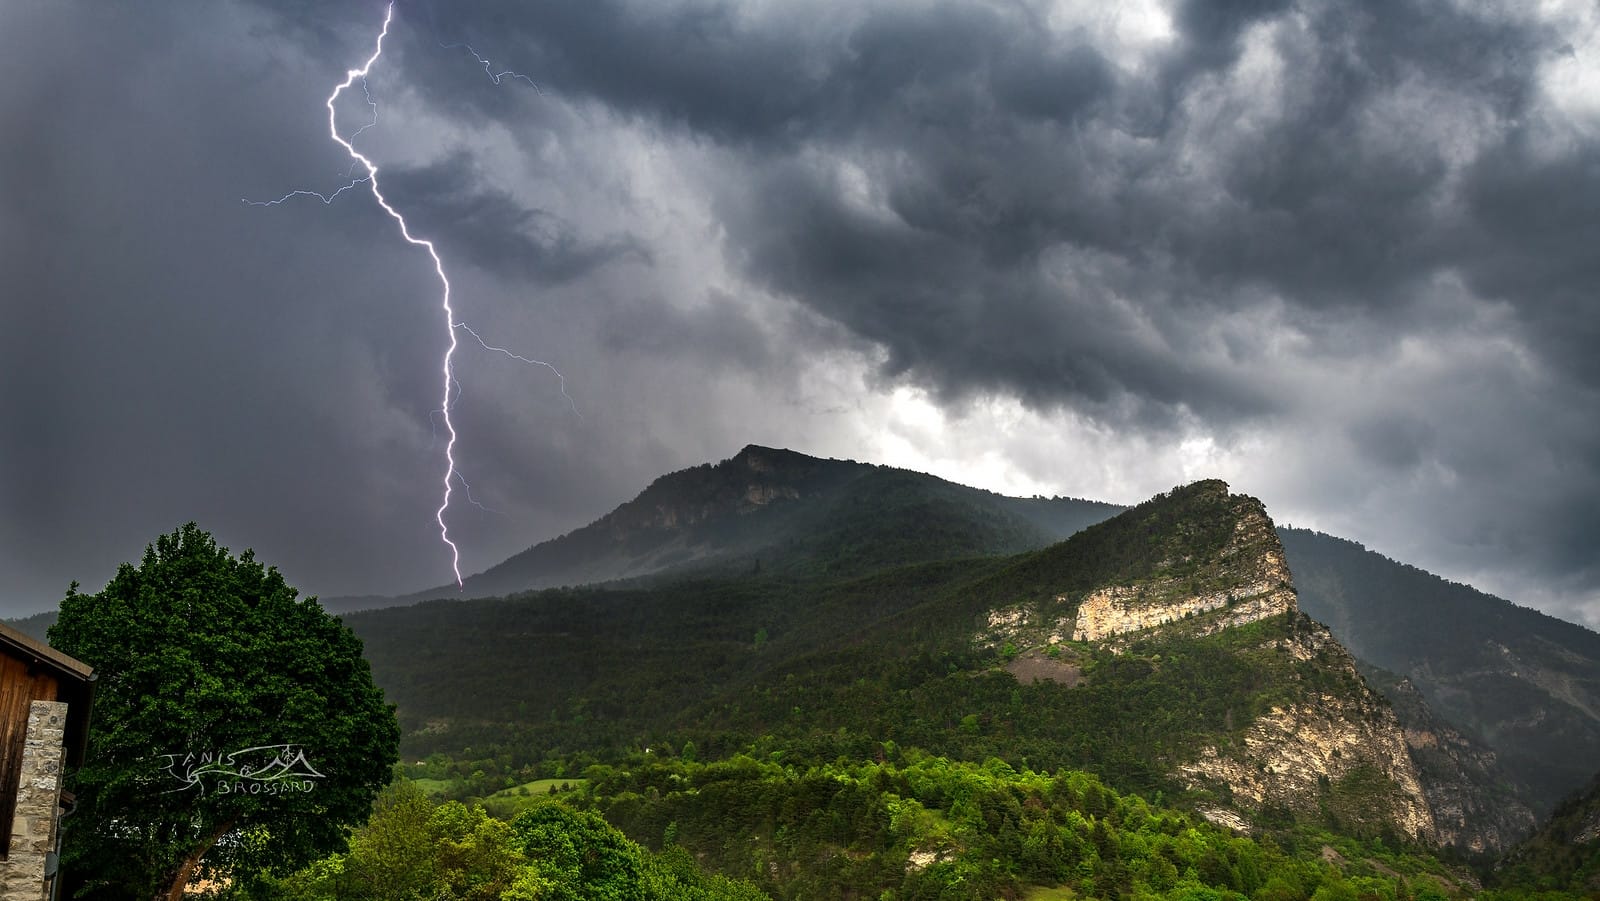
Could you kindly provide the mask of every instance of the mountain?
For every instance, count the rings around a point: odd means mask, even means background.
[[[633,500],[590,525],[526,551],[466,581],[466,596],[506,595],[533,589],[653,575],[730,572],[762,566],[796,575],[823,568],[835,575],[863,574],[895,565],[1039,549],[1122,511],[1119,506],[1076,499],[1010,498],[919,473],[751,445],[731,459],[662,476]],[[1307,614],[1324,623],[1361,661],[1402,675],[1436,717],[1418,731],[1435,734],[1437,724],[1481,744],[1506,771],[1530,774],[1516,781],[1517,801],[1543,813],[1590,775],[1591,761],[1600,758],[1600,635],[1384,558],[1352,542],[1305,530],[1278,530]],[[463,595],[449,586],[391,601],[330,599],[324,603],[336,611]],[[1497,843],[1520,813],[1491,828]],[[1388,696],[1403,712],[1417,709],[1407,698]]]
[[[1215,822],[1245,827],[1251,820],[1286,816],[1301,821],[1329,821],[1350,832],[1393,830],[1417,839],[1436,841],[1438,831],[1400,726],[1388,704],[1365,685],[1354,660],[1323,626],[1299,614],[1291,574],[1272,523],[1259,500],[1229,493],[1225,483],[1211,479],[1173,490],[1034,556],[1025,566],[1047,568],[1061,591],[1047,607],[1025,602],[990,612],[988,643],[1000,642],[1045,656],[1067,636],[1118,656],[1146,656],[1159,666],[1171,649],[1213,640],[1229,649],[1250,679],[1282,680],[1275,689],[1250,691],[1248,707],[1227,707],[1221,729],[1193,753],[1170,758],[1178,780],[1192,790],[1211,794],[1216,804],[1199,810]]]
[[[1504,769],[1528,785],[1524,799],[1542,815],[1591,776],[1600,755],[1600,634],[1382,557],[1355,543],[1299,529],[1279,530],[1307,613],[1324,622],[1361,660],[1403,676],[1437,714],[1464,733],[1474,735],[1495,752]]]
[[[823,569],[834,575],[862,574],[896,565],[1039,549],[1120,512],[1122,507],[1079,499],[1013,498],[954,484],[920,473],[751,445],[730,459],[662,476],[631,501],[589,525],[529,549],[467,580],[464,591],[448,586],[399,598],[330,598],[323,605],[337,611],[412,603],[431,598],[505,595],[544,588],[643,577],[727,574],[762,567],[800,576]],[[1600,635],[1398,563],[1343,539],[1299,529],[1279,529],[1289,566],[1296,576],[1301,606],[1365,663],[1398,674],[1425,702],[1431,718],[1413,733],[1438,734],[1440,724],[1492,754],[1505,772],[1528,774],[1516,780],[1515,800],[1542,813],[1583,782],[1600,753]],[[1512,817],[1490,828],[1496,843],[1520,816],[1513,806],[1495,805]],[[1388,694],[1401,712],[1418,710],[1409,698]]]
[[[792,570],[821,567],[837,574],[862,573],[887,566],[1037,548],[1118,512],[1119,506],[1078,499],[1011,498],[910,471],[848,461],[818,459],[791,451],[750,445],[729,460],[682,470],[657,479],[635,498],[587,526],[532,547],[483,572],[467,578],[462,589],[449,585],[398,598],[354,597],[325,599],[324,607],[340,612],[444,598],[501,596],[543,588],[597,583],[664,573],[775,566]]]
[[[44,642],[48,642],[47,631],[56,622],[59,612],[53,609],[21,618],[6,620],[8,624],[29,636]]]
[[[408,758],[443,751],[514,768],[551,750],[602,756],[615,748],[694,745],[703,756],[722,757],[775,741],[791,761],[861,758],[887,742],[959,760],[1003,759],[1038,769],[1084,768],[1119,788],[1181,796],[1208,817],[1239,829],[1299,822],[1332,825],[1353,834],[1392,834],[1432,841],[1436,826],[1395,714],[1362,680],[1350,655],[1319,625],[1300,614],[1280,542],[1261,504],[1211,480],[1172,491],[1038,551],[868,568],[800,553],[806,563],[657,584],[538,592],[498,601],[437,602],[351,614],[345,620],[362,636],[377,679],[400,708]],[[812,548],[846,547],[842,535],[825,527],[806,538]],[[878,516],[860,504],[841,534]],[[894,517],[900,492],[870,495]]]

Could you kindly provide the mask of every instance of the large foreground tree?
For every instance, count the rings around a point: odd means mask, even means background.
[[[192,522],[148,547],[138,568],[124,563],[104,590],[92,595],[70,588],[48,637],[54,646],[94,666],[98,676],[86,763],[68,779],[79,807],[65,823],[63,870],[89,879],[78,897],[177,899],[191,879],[247,872],[287,872],[344,846],[346,827],[364,822],[397,757],[398,727],[352,632],[311,598],[302,601],[276,570],[257,563],[249,550],[235,558]]]

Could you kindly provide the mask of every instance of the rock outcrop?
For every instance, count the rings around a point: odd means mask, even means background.
[[[1516,774],[1520,800],[1542,817],[1591,778],[1600,758],[1600,633],[1388,559],[1353,542],[1299,529],[1280,531],[1295,577],[1301,609],[1324,623],[1360,660],[1409,679],[1437,716],[1491,747],[1503,768]]]
[[[1215,611],[1224,611],[1223,615],[1212,617],[1198,630],[1202,635],[1294,610],[1296,600],[1284,554],[1269,517],[1259,502],[1247,496],[1228,496],[1234,523],[1228,542],[1199,571],[1153,579],[1129,586],[1110,586],[1093,591],[1079,603],[1072,631],[1074,641],[1099,641],[1122,634],[1156,628]],[[1210,586],[1210,590],[1192,592],[1196,585]]]
[[[1276,642],[1278,651],[1315,665],[1323,684],[1298,703],[1275,707],[1249,724],[1242,738],[1205,748],[1197,758],[1180,766],[1179,773],[1195,789],[1211,789],[1241,811],[1258,815],[1289,812],[1301,819],[1328,822],[1346,831],[1375,834],[1390,827],[1414,839],[1435,843],[1439,837],[1438,825],[1404,732],[1390,705],[1364,684],[1353,659],[1322,625],[1302,617],[1293,637]]]
[[[1411,680],[1363,664],[1362,671],[1369,684],[1388,698],[1402,727],[1408,748],[1421,776],[1424,791],[1435,816],[1439,842],[1478,854],[1505,850],[1534,831],[1539,822],[1533,810],[1520,799],[1525,793],[1501,764],[1495,752],[1479,740],[1465,735],[1436,714]]]
[[[1099,643],[1116,651],[1130,642],[1168,631],[1194,638],[1296,610],[1296,601],[1291,577],[1272,523],[1260,501],[1248,496],[1229,494],[1226,483],[1212,480],[1180,490],[1204,500],[1207,494],[1218,509],[1211,511],[1227,520],[1222,540],[1201,550],[1189,548],[1160,560],[1143,576],[1094,587],[1086,592],[1061,593],[1045,604],[1016,604],[991,611],[981,642],[997,648],[1008,642],[1022,644],[1055,644],[1066,640]]]
[[[1255,820],[1291,818],[1366,834],[1396,833],[1431,843],[1440,839],[1440,829],[1403,729],[1389,702],[1368,687],[1349,652],[1321,625],[1299,613],[1293,581],[1274,525],[1258,499],[1229,493],[1226,483],[1210,481],[1184,487],[1129,512],[1113,526],[1118,543],[1095,548],[1096,553],[1120,554],[1130,538],[1143,544],[1143,553],[1126,554],[1126,564],[1105,571],[1098,584],[1070,581],[1050,600],[1019,603],[991,611],[979,640],[1016,662],[1041,654],[1135,653],[1159,662],[1164,643],[1203,640],[1248,624],[1277,620],[1247,633],[1230,633],[1224,645],[1272,678],[1290,683],[1274,687],[1269,707],[1250,706],[1254,719],[1234,727],[1230,718],[1224,730],[1192,756],[1172,762],[1180,779],[1211,800],[1200,803],[1203,816],[1232,829],[1246,829]],[[1092,646],[1088,651],[1062,644],[1066,638]]]

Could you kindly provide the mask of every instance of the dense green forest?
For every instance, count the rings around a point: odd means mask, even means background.
[[[939,899],[943,901],[1070,898],[1313,901],[1399,901],[1461,897],[1561,900],[1581,893],[1519,887],[1506,878],[1487,889],[1468,868],[1384,837],[1361,839],[1323,829],[1296,826],[1254,836],[1237,835],[1152,799],[1117,792],[1086,772],[1019,770],[1002,761],[959,762],[884,742],[871,759],[802,766],[770,743],[724,760],[701,763],[693,747],[644,751],[614,765],[588,767],[579,788],[556,796],[524,795],[517,812],[499,820],[475,804],[430,801],[417,784],[401,778],[381,799],[371,821],[353,836],[350,849],[286,878],[241,883],[225,894],[274,901],[437,898],[582,899]]]
[[[995,660],[974,650],[972,639],[990,610],[1012,603],[1048,608],[1059,594],[1079,595],[1096,585],[1132,583],[1152,576],[1156,561],[1176,561],[1162,568],[1163,576],[1195,574],[1233,527],[1225,486],[1203,482],[1086,530],[1063,544],[1010,557],[971,557],[883,568],[865,575],[763,571],[634,587],[549,590],[502,600],[435,602],[349,616],[386,691],[399,707],[411,757],[501,744],[559,746],[564,750],[589,750],[646,742],[664,729],[741,730],[733,745],[795,719],[785,685],[803,676],[810,685],[799,706],[830,721],[877,691],[879,705],[927,706],[898,692],[927,695],[927,704],[948,705],[937,698],[974,687],[983,705],[1012,679],[991,671]],[[1111,691],[1150,674],[1196,687],[1242,679],[1223,639],[1169,651],[1164,667],[1143,664],[1159,650],[1123,658],[1081,644],[1058,648],[1087,675],[1105,669],[1086,685]],[[1044,684],[1034,689],[1046,705],[1063,692]],[[1224,692],[1216,695],[1248,712],[1252,700]],[[924,727],[945,725],[930,707]],[[1180,672],[1197,654],[1215,658]]]
[[[1344,873],[1319,861],[1322,843],[1311,831],[1292,836],[1295,849],[1251,841],[1134,796],[1118,794],[1087,773],[1064,771],[1056,775],[1016,769],[994,757],[981,763],[959,762],[885,744],[874,761],[802,767],[786,763],[780,750],[762,762],[744,754],[712,765],[670,760],[593,770],[585,798],[640,841],[676,842],[718,869],[766,874],[760,884],[777,898],[845,897],[970,898],[1018,897],[1030,886],[1062,887],[1086,897],[1203,897],[1214,894],[1303,898],[1344,881]],[[1404,869],[1379,890],[1395,898],[1424,896],[1452,883],[1444,868],[1423,859],[1391,859]],[[1379,871],[1356,866],[1356,878]]]
[[[984,558],[898,568],[866,577],[820,582],[761,575],[643,589],[555,591],[499,602],[438,603],[348,618],[364,639],[376,673],[400,708],[409,760],[439,753],[464,761],[480,795],[531,778],[557,776],[542,761],[582,753],[603,761],[628,748],[692,741],[712,754],[735,753],[762,736],[779,736],[808,760],[824,761],[888,739],[967,761],[999,756],[1033,767],[1085,767],[1130,789],[1171,789],[1164,779],[1175,759],[1240,729],[1271,706],[1336,686],[1342,674],[1318,660],[1293,660],[1270,646],[1310,624],[1292,614],[1195,641],[1169,635],[1116,652],[1066,641],[1046,650],[1074,686],[1049,679],[1022,683],[1002,667],[1019,648],[975,649],[972,639],[988,610],[1005,603],[1053,604],[1053,592],[1145,575],[1116,550],[1136,541],[1146,556],[1182,560],[1213,548],[1218,530],[1191,529],[1178,540],[1166,536],[1167,522],[1129,516],[1090,529],[1066,545],[1012,558]]]
[[[593,812],[550,801],[530,808],[508,821],[489,817],[482,807],[451,801],[436,805],[412,782],[401,778],[379,798],[369,821],[352,835],[347,851],[329,856],[288,877],[248,876],[214,893],[225,898],[249,898],[261,901],[468,901],[472,899],[518,901],[590,901],[594,899],[681,899],[685,901],[759,901],[768,897],[750,883],[706,873],[683,851],[672,847],[659,854],[641,848]]]

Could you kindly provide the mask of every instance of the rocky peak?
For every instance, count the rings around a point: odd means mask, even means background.
[[[1296,610],[1295,594],[1283,550],[1263,505],[1253,497],[1227,494],[1227,483],[1213,480],[1197,484],[1198,494],[1217,494],[1233,524],[1224,545],[1211,551],[1208,559],[1197,560],[1194,554],[1163,561],[1157,572],[1135,584],[1107,586],[1091,592],[1078,605],[1072,632],[1074,640],[1099,641],[1118,635],[1178,625],[1193,634],[1202,635]],[[1188,623],[1197,616],[1204,616],[1204,622]]]
[[[753,473],[762,473],[771,472],[788,467],[803,467],[806,462],[816,462],[811,458],[787,450],[764,447],[759,445],[752,444],[746,446],[728,462],[742,467]]]
[[[1211,479],[1176,488],[1086,531],[1045,554],[1068,558],[1073,570],[1063,574],[1063,588],[1046,604],[1021,603],[990,612],[988,643],[1058,643],[1066,638],[1115,648],[1168,631],[1196,638],[1272,616],[1291,614],[1297,610],[1292,578],[1272,522],[1261,502],[1251,496],[1230,494],[1227,482]],[[1085,563],[1101,563],[1110,558],[1119,563],[1086,581],[1080,578]]]
[[[1140,654],[1156,662],[1169,641],[1217,641],[1289,683],[1271,706],[1258,710],[1190,758],[1173,761],[1178,778],[1206,799],[1201,812],[1219,823],[1241,829],[1257,818],[1287,814],[1315,823],[1334,816],[1344,828],[1359,832],[1393,830],[1424,841],[1437,841],[1438,828],[1401,727],[1387,701],[1367,688],[1351,656],[1323,626],[1300,614],[1284,551],[1266,508],[1254,497],[1231,494],[1225,481],[1209,480],[1174,489],[1087,531],[1045,555],[1061,562],[1060,585],[1051,601],[1019,603],[991,611],[980,643],[1052,659],[1081,656],[1067,638],[1093,649],[1086,653]]]
[[[799,499],[810,494],[831,477],[866,467],[849,461],[823,460],[788,450],[748,445],[733,457],[716,464],[704,464],[660,477],[637,497],[606,516],[612,535],[623,537],[646,531],[671,531],[725,517],[749,513],[778,501]]]

